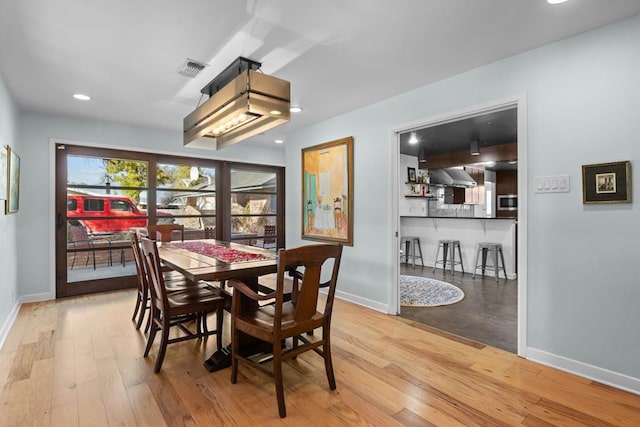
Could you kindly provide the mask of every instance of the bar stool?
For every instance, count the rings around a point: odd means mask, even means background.
[[[474,265],[474,270],[472,278],[475,278],[476,270],[480,267],[482,268],[482,273],[484,276],[485,270],[494,270],[496,283],[499,279],[499,272],[501,267],[506,280],[507,277],[501,243],[483,242],[479,242]],[[493,265],[488,266],[486,265],[487,257],[489,251],[493,252],[492,253]],[[482,261],[481,265],[478,264],[478,259],[481,252],[482,254]],[[502,266],[500,267],[499,261],[501,262]]]
[[[464,275],[464,267],[462,262],[462,258],[460,244],[460,240],[439,240],[438,244],[439,243],[437,251],[434,265],[433,272],[435,272],[438,264],[442,264],[443,271],[446,271],[448,252],[450,255],[451,272],[454,276],[454,268],[457,263],[461,266],[462,272]],[[439,260],[440,248],[443,248],[443,256],[442,260]],[[456,246],[458,251],[459,261],[456,261],[455,254]]]
[[[412,265],[415,269],[415,260],[418,259],[420,260],[422,267],[424,267],[423,259],[419,237],[413,236],[403,236],[400,243],[402,248],[404,246],[404,254],[401,253],[400,259],[401,263],[404,256],[405,262],[408,264],[410,259],[412,261]]]

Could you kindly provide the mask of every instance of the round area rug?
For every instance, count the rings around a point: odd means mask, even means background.
[[[429,307],[453,304],[461,301],[464,297],[464,292],[457,287],[449,283],[429,278],[414,276],[400,275],[400,302],[401,306],[416,306]]]

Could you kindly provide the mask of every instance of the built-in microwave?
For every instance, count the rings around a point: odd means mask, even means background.
[[[510,194],[506,195],[497,195],[497,210],[508,211],[516,211],[518,208],[517,198],[518,198],[517,194]]]

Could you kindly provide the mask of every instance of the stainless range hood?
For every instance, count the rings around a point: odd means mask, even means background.
[[[429,171],[430,183],[454,187],[461,187],[468,188],[477,186],[476,182],[467,172],[462,169],[454,168],[446,168],[441,169],[430,169]]]

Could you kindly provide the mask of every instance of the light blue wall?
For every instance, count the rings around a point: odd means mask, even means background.
[[[392,270],[393,235],[391,213],[391,175],[389,129],[398,125],[524,93],[528,100],[528,179],[531,184],[533,177],[566,173],[571,176],[571,193],[536,195],[530,188],[527,193],[528,217],[528,348],[638,379],[640,375],[640,317],[638,313],[640,265],[635,240],[640,231],[637,202],[629,205],[585,206],[581,200],[581,165],[630,159],[634,167],[638,166],[640,125],[640,84],[636,74],[640,67],[640,16],[635,18],[492,64],[335,118],[288,135],[286,153],[238,146],[215,153],[180,149],[180,134],[97,121],[80,120],[34,113],[21,113],[18,138],[18,113],[5,86],[0,81],[0,142],[14,146],[22,156],[22,187],[20,214],[0,217],[0,326],[8,317],[10,294],[18,285],[18,295],[46,294],[51,287],[54,256],[47,245],[33,245],[53,235],[49,180],[53,178],[50,137],[107,145],[188,155],[219,156],[287,166],[287,247],[310,243],[300,239],[300,148],[348,136],[355,137],[355,246],[345,248],[341,273],[341,293],[370,306],[387,307]],[[639,201],[637,189],[633,191],[634,200]],[[16,245],[16,225],[20,240]]]
[[[54,235],[53,215],[51,211],[53,196],[49,182],[54,178],[52,167],[52,139],[68,140],[102,146],[198,157],[212,158],[278,165],[284,165],[284,153],[282,149],[271,149],[239,144],[218,152],[186,148],[182,148],[182,133],[158,130],[94,120],[84,120],[23,111],[21,115],[21,138],[24,149],[22,151],[22,170],[23,174],[20,213],[18,256],[20,295],[36,295],[48,292],[54,287],[52,274],[54,259],[54,254],[49,244],[33,244]]]
[[[18,272],[17,267],[18,263],[17,252],[17,231],[19,214],[4,215],[4,201],[0,200],[0,344],[9,326],[8,322],[18,294]],[[0,75],[0,146],[4,147],[8,145],[20,155],[22,151],[18,136],[18,111],[10,93]]]
[[[640,231],[639,191],[633,190],[634,204],[582,205],[581,165],[630,159],[636,169],[640,155],[640,16],[631,19],[494,63],[332,119],[289,135],[287,139],[287,247],[310,243],[300,239],[300,148],[348,136],[355,138],[355,245],[344,249],[339,290],[361,301],[368,300],[371,306],[388,305],[392,266],[393,235],[390,205],[392,201],[389,129],[399,125],[525,93],[528,101],[528,181],[532,184],[535,176],[570,174],[571,193],[535,195],[531,187],[527,190],[528,220],[528,347],[542,353],[635,378],[640,378],[640,283],[640,252],[636,241]]]

